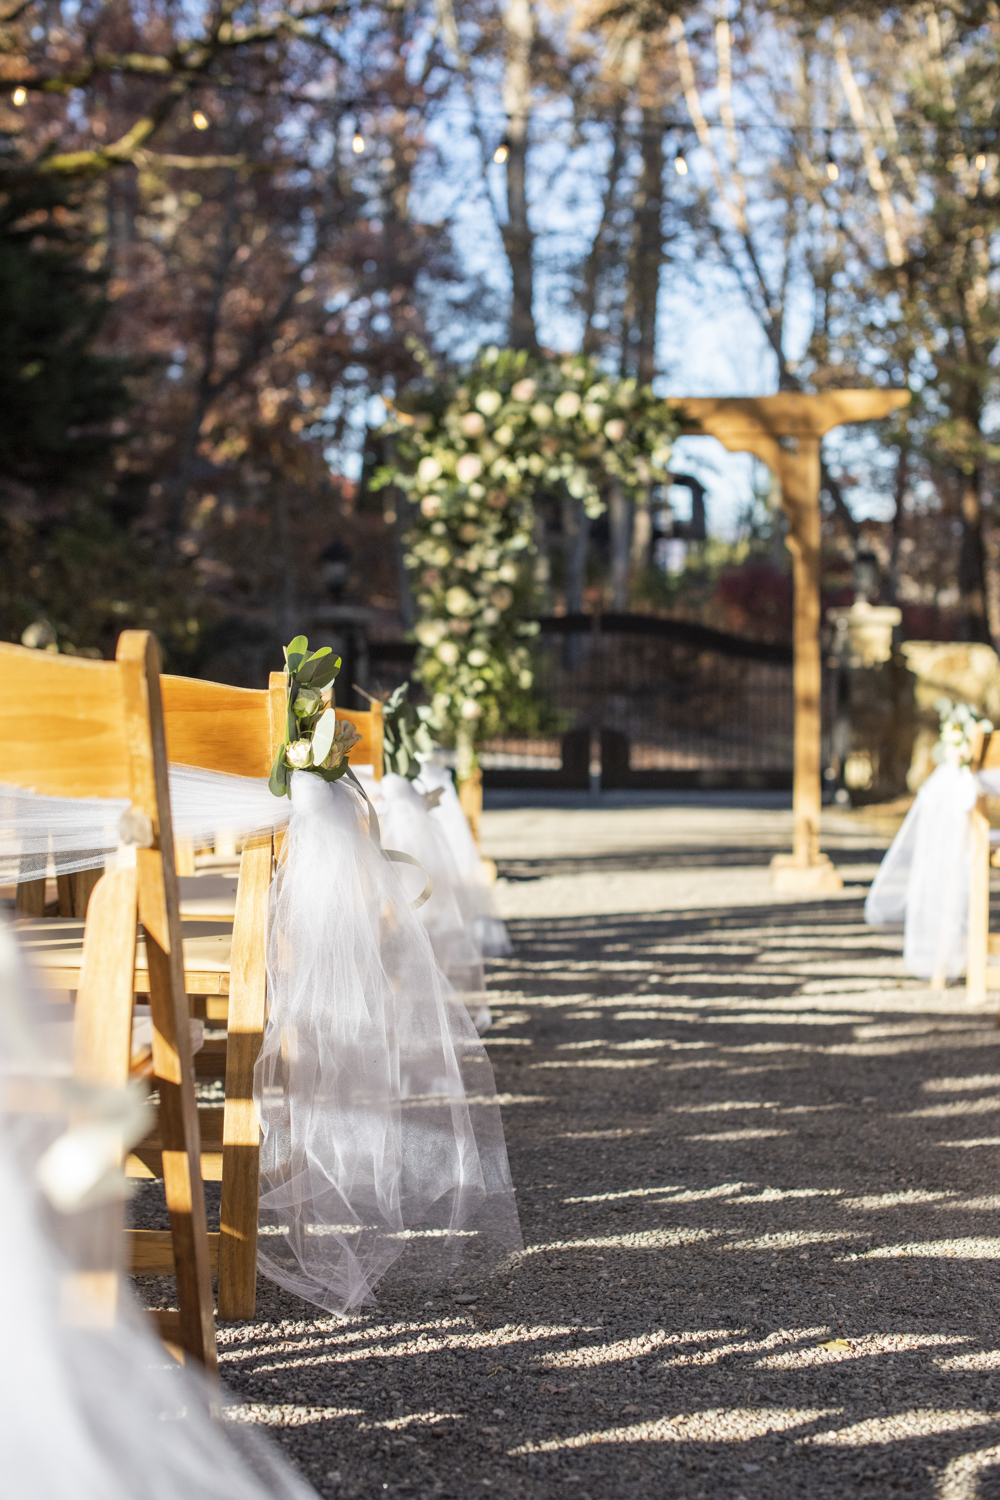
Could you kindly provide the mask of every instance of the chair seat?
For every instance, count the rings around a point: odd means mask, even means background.
[[[47,989],[73,991],[77,989],[83,960],[83,937],[84,923],[82,919],[30,918],[14,923],[14,932],[25,959],[32,966],[37,984]],[[231,929],[207,931],[203,929],[221,926],[221,921],[215,922],[186,922],[183,946],[186,993],[198,995],[228,995],[232,940]],[[137,942],[135,993],[149,993],[149,978],[144,938]],[[192,926],[202,929],[192,933]]]

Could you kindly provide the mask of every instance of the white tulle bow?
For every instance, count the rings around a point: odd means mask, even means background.
[[[955,979],[965,970],[971,841],[970,815],[980,794],[1000,795],[1000,772],[982,772],[975,775],[968,768],[946,764],[939,766],[923,784],[901,828],[885,856],[865,902],[865,920],[873,926],[904,922],[904,961],[909,973],[930,980]]]

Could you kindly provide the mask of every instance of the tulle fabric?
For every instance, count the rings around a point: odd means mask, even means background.
[[[492,889],[486,874],[483,861],[458,798],[451,772],[431,761],[424,761],[414,786],[422,794],[440,793],[437,803],[429,812],[431,823],[443,832],[459,873],[464,914],[475,926],[483,956],[487,958],[509,956],[513,950],[506,926],[497,913]]]
[[[339,1315],[367,1300],[387,1270],[433,1285],[461,1262],[470,1275],[489,1270],[522,1246],[492,1070],[467,1012],[436,961],[428,934],[412,906],[418,872],[390,862],[372,838],[365,796],[345,778],[332,784],[306,772],[294,773],[291,800],[270,794],[266,781],[171,765],[170,788],[174,836],[208,842],[220,830],[241,841],[266,829],[287,829],[279,871],[272,885],[268,938],[268,1020],[256,1075],[255,1102],[262,1126],[260,1271],[288,1289]],[[98,865],[116,852],[124,803],[92,799],[51,799],[3,787],[0,808],[6,881],[33,878],[48,868],[58,874]]]
[[[865,903],[865,920],[873,926],[904,922],[904,962],[909,973],[928,980],[956,979],[964,971],[967,957],[967,913],[971,856],[970,814],[980,794],[1000,795],[1000,773],[986,772],[975,775],[967,768],[947,764],[939,766],[921,787],[903,825],[886,854]]]
[[[467,1012],[437,964],[428,934],[402,885],[407,871],[383,859],[368,836],[367,805],[345,780],[330,785],[305,772],[292,777],[292,810],[281,866],[272,885],[268,959],[269,1021],[254,1083],[262,1127],[260,1267],[268,1277],[334,1313],[370,1300],[375,1285],[389,1273],[431,1284],[450,1273],[460,1257],[469,1275],[487,1271],[522,1245],[491,1066]]]
[[[359,767],[358,778],[376,810],[384,846],[405,852],[417,859],[432,881],[432,896],[419,907],[420,919],[429,934],[436,959],[455,989],[467,995],[482,993],[484,986],[482,941],[476,920],[476,900],[459,867],[446,829],[429,811],[423,796],[413,782],[393,773],[376,782],[369,767]],[[405,872],[399,871],[401,880],[410,884]]]
[[[142,1314],[125,1296],[114,1327],[87,1328],[67,1322],[64,1277],[73,1267],[86,1264],[96,1235],[113,1245],[122,1243],[107,1203],[79,1212],[55,1212],[39,1189],[40,1168],[68,1128],[93,1125],[90,1141],[110,1139],[128,1107],[113,1091],[86,1090],[69,1082],[67,1068],[47,1050],[43,1030],[33,1024],[26,1008],[24,979],[9,930],[0,925],[0,1196],[4,1219],[0,1245],[0,1316],[5,1354],[0,1364],[0,1434],[4,1493],[25,1500],[125,1500],[218,1500],[315,1500],[315,1492],[291,1471],[263,1436],[242,1422],[212,1418],[221,1401],[189,1367],[181,1368],[165,1353]],[[37,1100],[29,1114],[23,1111],[26,1090]],[[95,1162],[93,1176],[102,1177],[105,1163]]]

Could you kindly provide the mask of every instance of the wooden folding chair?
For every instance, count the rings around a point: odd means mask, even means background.
[[[260,1140],[259,1124],[253,1104],[253,1076],[266,1022],[266,934],[270,882],[274,872],[278,841],[267,835],[252,839],[243,849],[235,898],[199,897],[200,879],[183,881],[181,909],[186,922],[232,923],[231,938],[215,934],[185,939],[185,983],[196,1010],[210,1022],[227,1024],[227,1040],[221,1048],[210,1040],[197,1058],[200,1073],[225,1076],[223,1110],[204,1111],[202,1171],[206,1180],[221,1180],[220,1230],[217,1245],[219,1319],[250,1319],[255,1313]],[[161,679],[169,761],[235,775],[267,777],[286,725],[285,674],[275,671],[265,692],[170,676]],[[382,718],[380,705],[372,713],[337,710],[363,736],[349,756],[351,763],[372,764],[377,778],[382,775]],[[159,1143],[153,1138],[133,1152],[128,1168],[135,1176],[159,1174]]]
[[[157,1315],[165,1339],[214,1371],[216,1356],[210,1270],[188,1010],[183,980],[179,895],[175,872],[156,640],[148,632],[130,631],[121,635],[114,664],[52,655],[0,643],[0,782],[52,796],[130,798],[132,824],[143,828],[143,846],[135,850],[135,865],[119,867],[98,879],[90,897],[85,924],[75,923],[71,945],[77,959],[67,988],[77,992],[74,1020],[74,1071],[83,1083],[121,1087],[130,1074],[138,923],[142,923],[145,973],[152,1020],[152,1074],[158,1094],[166,1199],[170,1215],[170,1268],[176,1276],[179,1312]],[[27,947],[35,946],[44,968],[35,970],[43,983],[54,984],[48,972],[52,944],[60,947],[60,924],[28,919],[16,928]],[[113,1306],[115,1278],[103,1272],[91,1289]]]
[[[968,909],[968,948],[966,982],[966,996],[969,1004],[984,1005],[988,989],[1000,989],[1000,966],[990,965],[988,956],[1000,953],[1000,935],[991,935],[989,931],[990,867],[991,848],[996,846],[991,834],[985,796],[980,796],[970,816],[972,847]],[[985,734],[977,727],[972,736],[972,772],[1000,769],[1000,733]]]

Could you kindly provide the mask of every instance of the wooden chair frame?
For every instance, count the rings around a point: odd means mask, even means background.
[[[179,1312],[156,1315],[161,1333],[173,1344],[214,1372],[216,1355],[209,1257],[187,1000],[184,987],[179,894],[174,862],[157,642],[148,632],[126,631],[120,637],[114,664],[52,655],[0,643],[0,780],[52,796],[130,798],[133,812],[149,821],[150,845],[135,849],[135,865],[115,869],[97,880],[89,902],[74,1021],[74,1070],[82,1082],[122,1087],[129,1077],[137,922],[144,927],[152,1026],[152,1069],[158,1093],[165,1191],[170,1218],[171,1267],[176,1277]],[[44,717],[37,704],[53,706]]]
[[[242,854],[233,922],[227,998],[189,968],[185,980],[189,995],[203,996],[202,1008],[208,1020],[225,1020],[228,1032],[224,1059],[225,1097],[221,1120],[212,1118],[201,1167],[206,1180],[221,1180],[222,1194],[219,1236],[209,1236],[218,1267],[218,1312],[221,1320],[250,1319],[255,1315],[259,1188],[260,1128],[253,1102],[253,1075],[266,1024],[266,936],[270,883],[274,872],[278,841],[267,835],[250,840]],[[172,762],[238,775],[266,777],[284,735],[286,708],[284,673],[273,672],[266,691],[240,689],[193,679],[165,676],[162,682],[168,755]],[[350,754],[352,763],[372,761],[377,779],[382,776],[382,716],[380,704],[373,712],[338,711],[338,717],[352,723],[363,737]],[[152,1139],[130,1157],[130,1171],[136,1176],[158,1171],[159,1142]],[[158,1265],[170,1252],[163,1240],[149,1252]],[[202,1063],[207,1072],[213,1057],[207,1050]]]
[[[988,989],[1000,989],[1000,966],[990,964],[989,957],[1000,953],[1000,935],[990,935],[989,928],[990,873],[991,844],[986,796],[980,796],[970,815],[972,850],[969,888],[966,987],[966,997],[969,1004],[981,1006],[986,1004]],[[973,731],[971,768],[973,772],[1000,767],[1000,734],[985,734],[978,727]]]

